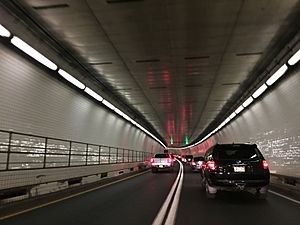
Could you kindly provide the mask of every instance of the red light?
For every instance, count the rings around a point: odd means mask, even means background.
[[[169,157],[167,160],[168,163],[171,163],[172,161],[171,157],[170,159]]]
[[[154,159],[152,157],[150,160],[150,163],[154,163]]]
[[[267,161],[263,161],[263,168],[265,169],[269,169],[269,165]]]
[[[196,163],[194,162],[192,162],[192,165],[196,165]]]
[[[216,169],[216,165],[214,161],[208,161],[207,163],[207,167],[212,170],[215,170]]]

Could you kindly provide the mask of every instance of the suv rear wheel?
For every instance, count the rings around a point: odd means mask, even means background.
[[[216,194],[217,190],[209,185],[206,181],[205,183],[205,187],[206,197],[210,199],[214,199],[216,196]]]

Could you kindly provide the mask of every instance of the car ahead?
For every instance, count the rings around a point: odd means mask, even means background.
[[[193,155],[184,155],[182,156],[183,160],[182,161],[189,164],[191,163],[193,159]]]
[[[159,170],[168,170],[172,172],[174,167],[174,160],[170,154],[166,153],[158,153],[160,154],[155,154],[155,156],[150,160],[151,166],[152,173],[153,172],[157,172]]]
[[[261,199],[266,198],[270,178],[269,165],[255,144],[217,144],[208,150],[205,154],[204,159],[204,163],[201,174],[202,176],[202,185],[206,192],[207,198],[214,198],[217,192],[221,190],[232,191],[249,191],[254,190],[257,197]]]
[[[197,156],[199,157],[194,157],[191,163],[190,164],[192,171],[198,172],[196,171],[201,171],[203,163],[204,163],[204,157],[202,156]]]

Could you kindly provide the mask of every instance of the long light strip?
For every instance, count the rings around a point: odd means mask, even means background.
[[[115,106],[106,100],[104,99],[102,102],[103,104],[112,110],[116,109],[115,108]]]
[[[288,68],[286,64],[282,65],[267,81],[266,80],[266,84],[269,86],[270,86],[276,82],[281,76],[283,76],[285,72],[286,72]]]
[[[58,68],[56,64],[55,64],[43,55],[29,45],[21,39],[15,36],[11,39],[11,43],[18,48],[36,60],[47,67],[52,70],[56,70]]]
[[[235,111],[236,114],[238,114],[244,110],[244,109],[243,105],[242,105],[238,107]]]
[[[296,64],[300,59],[300,49],[288,60],[288,64],[292,66]]]
[[[84,92],[85,92],[95,99],[101,102],[103,99],[103,97],[102,97],[98,94],[89,88],[87,86],[84,90]]]
[[[251,104],[254,100],[252,96],[251,96],[241,105],[245,108]]]
[[[232,119],[235,118],[237,114],[234,112],[229,116],[231,120]]]
[[[0,36],[5,37],[10,37],[11,35],[10,31],[6,29],[3,25],[0,24]]]
[[[85,87],[86,86],[74,77],[65,71],[61,69],[59,69],[58,72],[61,76],[74,85],[81,89],[84,89]]]
[[[267,83],[262,85],[240,106],[224,121],[216,128],[211,132],[199,141],[191,145],[181,148],[169,148],[172,149],[185,149],[193,147],[203,142],[211,136],[217,132],[234,118],[254,101],[254,99],[258,98],[261,94],[265,92],[267,88],[277,81],[288,69],[288,66],[285,64],[279,68],[266,82]],[[288,64],[291,66],[296,64],[300,59],[300,49],[288,60]]]
[[[264,92],[265,92],[268,87],[266,84],[264,84],[260,86],[252,95],[253,98],[257,98]]]
[[[58,72],[59,74],[71,83],[77,87],[81,89],[85,89],[83,90],[92,97],[101,102],[107,107],[113,110],[122,117],[136,126],[159,143],[165,148],[167,147],[155,136],[142,126],[136,122],[127,115],[117,108],[94,91],[88,87],[87,87],[82,83],[74,77],[65,71],[61,69],[59,69]],[[57,70],[58,68],[55,64],[40,53],[18,37],[14,36],[11,40],[11,43],[18,48],[36,60],[50,69],[55,70]],[[6,37],[10,37],[11,33],[5,28],[0,24],[0,36]]]

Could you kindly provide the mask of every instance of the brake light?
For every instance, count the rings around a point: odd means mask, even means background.
[[[263,161],[263,168],[265,169],[269,169],[269,165],[267,161]]]
[[[209,169],[214,170],[216,169],[216,165],[214,161],[208,161],[206,164]]]
[[[167,161],[168,163],[172,163],[172,159],[170,158],[168,158]]]
[[[154,163],[154,158],[151,158],[150,161],[150,163]]]
[[[196,163],[194,162],[192,162],[192,165],[196,165]]]

